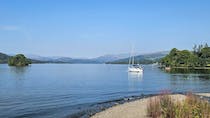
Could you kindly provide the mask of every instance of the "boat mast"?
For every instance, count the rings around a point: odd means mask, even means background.
[[[130,66],[131,62],[131,53],[129,57],[129,62],[128,66]]]
[[[128,64],[129,68],[132,63],[132,54],[133,46],[132,46],[129,59],[129,66]]]
[[[132,60],[132,64],[133,66],[135,62],[134,61],[134,54]]]
[[[133,66],[133,45],[132,45],[130,54],[129,61],[128,67],[129,66],[130,68],[131,63]]]
[[[134,47],[132,45],[132,64],[133,66],[135,62],[134,61]]]
[[[130,65],[134,65],[135,64],[134,55],[134,48],[132,44],[132,48],[129,59],[129,64],[128,65],[130,68]]]

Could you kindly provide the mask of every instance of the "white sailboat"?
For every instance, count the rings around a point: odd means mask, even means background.
[[[128,72],[132,72],[141,73],[143,72],[143,69],[141,65],[139,64],[135,64],[135,60],[134,57],[135,59],[134,54],[133,56],[131,52],[131,55],[129,59]]]

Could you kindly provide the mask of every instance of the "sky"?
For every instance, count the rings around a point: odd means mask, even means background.
[[[194,44],[210,43],[210,0],[0,0],[0,52],[11,54],[23,53],[24,54],[34,54],[44,56],[57,56],[80,57],[90,58],[108,54],[116,54],[127,53],[131,51],[131,47],[133,46],[136,53],[148,53],[160,51],[166,51],[175,47],[179,49],[192,49]]]

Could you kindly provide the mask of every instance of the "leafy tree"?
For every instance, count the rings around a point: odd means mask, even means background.
[[[165,57],[161,59],[161,64],[167,67],[170,66],[171,66],[171,58],[170,60],[169,55],[165,56]]]
[[[22,54],[18,54],[18,55],[10,57],[8,61],[8,65],[11,66],[26,66],[32,63],[31,62],[29,59],[28,59]]]
[[[160,63],[165,66],[170,67],[202,67],[210,65],[210,47],[208,47],[208,44],[203,45],[205,46],[201,45],[197,46],[198,45],[194,45],[193,50],[192,52],[187,50],[181,50],[181,51],[175,48],[172,49],[168,55],[161,59]]]
[[[209,66],[210,62],[210,47],[206,47],[202,49],[201,52],[201,58],[205,61],[208,66]]]
[[[201,50],[201,58],[210,58],[210,47],[206,47],[202,49]]]
[[[196,54],[197,54],[197,45],[194,45],[193,48],[193,53]]]
[[[205,48],[209,47],[207,43],[205,43],[204,48]]]

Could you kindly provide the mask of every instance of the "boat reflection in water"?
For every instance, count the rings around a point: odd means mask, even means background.
[[[131,72],[129,72],[128,75],[128,79],[137,80],[142,80],[143,77],[143,73]]]
[[[128,86],[129,90],[130,91],[142,91],[142,84],[141,86],[143,78],[143,73],[129,72],[128,75],[128,84],[129,88]]]

